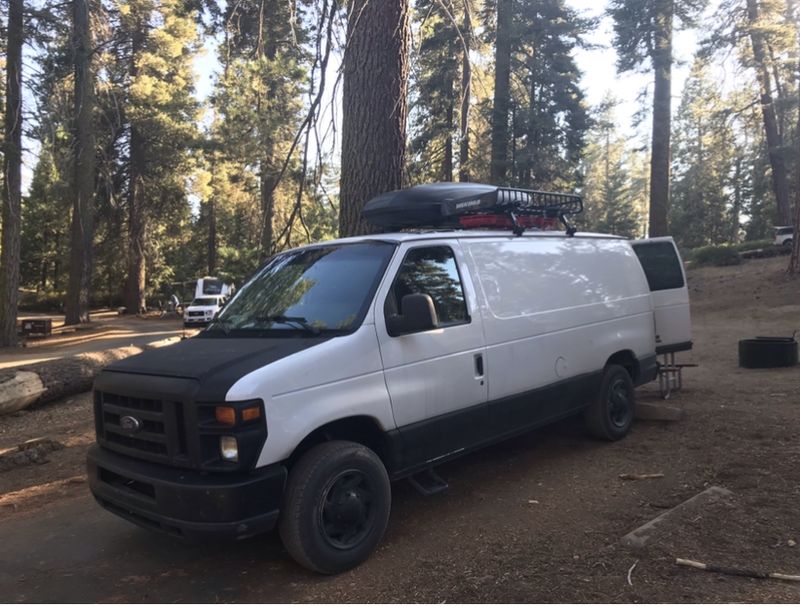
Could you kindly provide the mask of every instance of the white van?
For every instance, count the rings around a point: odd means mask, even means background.
[[[634,417],[634,387],[656,378],[656,348],[690,342],[687,292],[680,259],[672,241],[661,241],[649,269],[657,274],[659,264],[671,272],[670,299],[654,314],[654,297],[636,252],[648,259],[649,242],[636,243],[612,236],[520,230],[517,213],[508,216],[515,230],[443,230],[385,233],[314,244],[276,255],[254,274],[207,330],[194,338],[112,364],[95,381],[97,444],[89,450],[88,464],[91,489],[102,507],[140,525],[184,536],[203,535],[242,538],[277,527],[290,554],[303,565],[323,573],[341,572],[365,560],[378,544],[388,523],[392,482],[406,477],[429,494],[447,486],[432,470],[441,462],[565,417],[581,413],[591,434],[612,441],[626,436]],[[500,196],[498,188],[462,184],[404,191],[414,200],[434,197],[465,202],[469,195]]]

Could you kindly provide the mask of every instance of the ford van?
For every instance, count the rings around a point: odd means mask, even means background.
[[[688,294],[682,264],[672,239],[632,242],[616,236],[575,233],[565,215],[576,211],[580,198],[471,184],[433,184],[392,193],[367,204],[364,215],[386,232],[313,244],[277,254],[257,270],[204,332],[188,340],[113,363],[97,377],[94,388],[97,444],[90,448],[88,463],[91,490],[104,508],[139,525],[180,536],[248,537],[277,527],[289,554],[308,569],[333,574],[360,564],[378,545],[389,521],[392,482],[407,478],[425,494],[446,488],[435,466],[466,453],[569,416],[581,415],[590,434],[609,441],[621,440],[631,428],[635,411],[635,388],[656,378],[658,353],[691,346]],[[566,225],[564,232],[535,228],[556,218]]]

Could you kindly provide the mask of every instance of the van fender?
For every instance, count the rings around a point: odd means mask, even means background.
[[[257,464],[261,466],[286,460],[304,438],[322,426],[343,418],[361,416],[372,418],[383,432],[396,428],[384,376],[375,324],[366,323],[353,333],[335,337],[259,368],[240,378],[227,392],[225,401],[239,401],[259,398],[264,401],[267,430],[267,438]]]

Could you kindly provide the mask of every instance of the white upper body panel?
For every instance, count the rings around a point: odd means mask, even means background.
[[[627,349],[642,358],[654,353],[653,306],[645,275],[627,240],[591,234],[569,238],[559,232],[529,232],[519,238],[504,231],[451,231],[383,234],[335,240],[325,244],[383,240],[398,244],[361,326],[351,334],[340,336],[272,363],[240,378],[228,391],[226,401],[264,399],[268,427],[281,429],[269,434],[258,465],[285,459],[305,436],[326,423],[354,415],[371,417],[385,431],[457,408],[479,399],[493,400],[601,369],[610,354]],[[471,324],[394,338],[386,333],[383,304],[398,267],[410,248],[439,245],[452,247],[458,262]],[[485,352],[486,378],[475,373],[475,355]],[[427,372],[426,361],[441,361]],[[466,394],[460,394],[454,378]]]
[[[662,352],[685,350],[691,348],[692,334],[689,295],[685,271],[678,249],[671,237],[657,237],[644,240],[634,241],[633,246],[644,268],[652,294],[655,319],[655,337],[657,351]]]
[[[507,236],[462,241],[479,290],[487,349],[490,401],[600,370],[611,355],[624,350],[631,351],[638,359],[654,354],[654,342],[652,300],[643,271],[629,243],[620,239],[584,238],[542,238],[520,239]]]

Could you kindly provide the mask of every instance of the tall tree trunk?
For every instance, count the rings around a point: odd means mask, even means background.
[[[651,154],[649,233],[651,237],[668,235],[668,215],[670,195],[670,157],[672,40],[674,0],[659,0],[656,18],[657,22],[652,60],[654,71],[654,87]]]
[[[742,155],[737,152],[737,156],[735,160],[734,187],[734,195],[733,204],[731,210],[729,241],[734,244],[738,243],[739,239],[740,218],[742,205],[742,168],[743,160]]]
[[[262,215],[262,227],[260,240],[261,258],[263,260],[269,257],[273,252],[275,244],[273,241],[274,197],[274,191],[276,184],[276,180],[273,174],[271,145],[265,142],[265,156],[261,162],[259,185],[261,211]]]
[[[453,125],[455,109],[455,93],[453,83],[450,83],[449,92],[450,96],[446,112],[446,124],[447,124],[444,155],[442,166],[442,181],[449,182],[453,181],[453,135],[454,125]]]
[[[207,203],[208,221],[207,256],[207,274],[213,277],[216,271],[217,259],[217,237],[216,206],[215,202],[216,198],[215,181],[217,158],[217,148],[211,150],[210,165],[211,170],[210,193]]]
[[[538,77],[536,66],[538,41],[532,36],[529,42],[531,49],[528,66],[530,76],[529,95],[527,113],[526,143],[518,178],[518,185],[529,188],[533,187],[534,177],[538,173],[537,158],[537,153],[538,142],[535,136],[538,117],[537,88]]]
[[[0,346],[16,345],[17,340],[18,293],[20,274],[21,157],[22,153],[21,140],[23,115],[21,90],[22,74],[23,18],[23,0],[9,0],[8,9],[6,68],[6,103],[4,121],[3,187],[2,198],[2,250],[0,254]]]
[[[796,154],[795,175],[795,200],[792,247],[792,251],[788,270],[790,274],[800,274],[800,105],[799,103],[795,135]],[[798,96],[800,96],[800,25],[796,25],[797,29],[796,34],[797,38],[796,57],[796,79]],[[791,14],[796,17],[797,15],[797,1],[791,3]],[[794,23],[798,24],[796,18]]]
[[[772,88],[768,62],[766,45],[763,34],[759,28],[759,8],[756,0],[747,0],[747,9],[750,28],[749,32],[756,66],[756,73],[759,84],[761,97],[761,106],[772,176],[772,183],[777,205],[777,222],[782,225],[789,225],[792,220],[789,198],[789,178],[785,160],[782,149],[783,143],[779,133],[774,103],[772,96]]]
[[[493,184],[503,185],[507,182],[508,159],[510,90],[511,36],[512,0],[497,0],[497,29],[496,33],[494,95],[491,123],[491,156],[490,179]]]
[[[208,203],[209,221],[209,230],[207,247],[207,266],[208,274],[212,276],[216,273],[217,257],[217,237],[216,214],[215,201],[213,195]]]
[[[61,243],[62,233],[60,229],[55,231],[54,261],[53,262],[53,291],[58,292],[61,290],[61,263],[62,259],[61,250]]]
[[[470,52],[472,44],[472,29],[470,0],[464,0],[463,7],[462,37],[464,45],[462,60],[461,96],[460,119],[459,148],[459,181],[464,182],[470,181],[469,162],[469,118],[471,98],[471,65]]]
[[[92,271],[92,252],[94,225],[95,153],[95,141],[93,124],[94,86],[91,64],[92,42],[89,18],[88,0],[73,0],[74,102],[75,135],[73,149],[73,205],[71,231],[70,275],[67,289],[65,325],[89,322],[89,312]]]
[[[144,139],[135,123],[130,125],[129,191],[128,228],[128,280],[125,299],[128,312],[136,314],[146,309],[145,295],[146,281],[146,245],[147,213],[144,186],[146,152]],[[131,52],[131,79],[135,78],[138,72],[137,61],[145,40],[144,24],[139,24],[133,34]]]
[[[277,172],[275,154],[275,144],[272,131],[268,129],[260,134],[261,138],[262,158],[260,164],[259,195],[262,218],[262,225],[260,239],[261,261],[272,255],[276,247],[274,241],[274,213],[275,191],[277,184]],[[274,61],[277,57],[278,51],[278,40],[267,33],[267,20],[269,16],[277,14],[280,9],[278,0],[261,0],[259,7],[259,21],[256,53],[270,61]],[[269,102],[274,95],[274,85],[273,80],[266,81],[266,97]],[[257,99],[257,114],[261,116],[262,108],[262,101],[260,93]]]
[[[373,230],[360,216],[363,205],[371,197],[403,186],[406,143],[408,56],[410,33],[408,0],[352,0],[348,6],[347,44],[343,64],[342,131],[342,151],[339,230],[342,237],[367,232]]]

